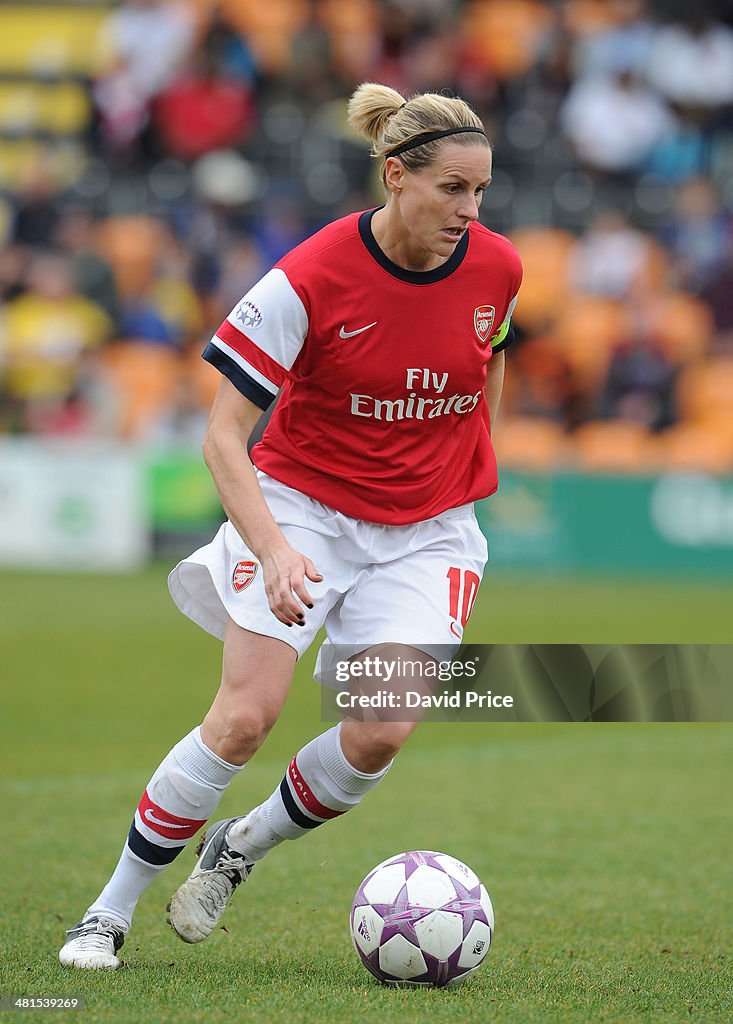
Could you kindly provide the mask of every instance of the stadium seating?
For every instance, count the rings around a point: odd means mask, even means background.
[[[522,298],[515,315],[515,322],[526,331],[541,331],[560,313],[568,298],[566,283],[568,260],[575,241],[573,234],[560,229],[538,228],[525,228],[512,233],[511,238],[521,255],[524,267]]]
[[[156,260],[161,251],[164,238],[164,230],[160,223],[150,216],[111,216],[98,227],[97,238],[101,253],[113,268],[118,289],[123,296],[135,293],[152,281]]]
[[[358,69],[364,68],[365,73],[373,50],[375,34],[378,21],[378,11],[374,0],[321,0],[318,6],[318,19],[327,30],[330,37],[334,62],[343,73],[349,76],[355,75]]]
[[[104,355],[104,365],[109,380],[119,398],[118,420],[120,437],[133,440],[144,435],[146,429],[165,412],[175,393],[180,379],[181,368],[179,353],[170,348],[127,339],[110,347]]]
[[[613,349],[627,338],[633,326],[626,304],[615,300],[590,296],[575,298],[564,307],[554,329],[553,334],[559,349],[573,368],[584,388],[596,389],[600,386]]]
[[[614,5],[609,3],[605,0],[565,0],[562,6],[563,16],[563,24],[573,35],[580,36],[590,35],[610,28],[615,24],[619,16],[618,11],[614,10]]]
[[[48,176],[58,187],[65,188],[74,184],[82,174],[86,159],[83,147],[79,142],[66,140],[46,142],[31,137],[13,138],[4,138],[0,137],[0,187],[11,192],[22,191],[33,178],[41,165]]]
[[[554,15],[545,5],[534,0],[493,0],[492,4],[480,0],[473,0],[466,5],[463,14],[463,31],[473,56],[482,63],[499,79],[515,78],[527,72],[533,63],[543,37],[553,24]]]
[[[656,442],[644,425],[623,420],[591,421],[579,427],[573,435],[573,450],[576,463],[580,468],[594,472],[606,472],[641,473],[648,472],[658,467],[659,459]]]
[[[663,470],[670,471],[704,472],[721,475],[733,473],[733,421],[726,429],[714,424],[696,424],[682,423],[670,428],[659,437],[660,462]]]
[[[92,119],[92,109],[86,82],[94,74],[98,49],[96,42],[103,21],[108,15],[109,3],[104,0],[90,0],[84,3],[61,0],[52,4],[15,3],[0,4],[0,179],[0,189],[22,190],[29,177],[29,168],[41,159],[61,189],[77,183],[83,173],[84,161],[83,143]]]
[[[493,440],[499,462],[503,466],[516,469],[547,471],[557,466],[566,455],[567,443],[565,432],[559,424],[539,417],[512,417],[499,420],[493,435]]]
[[[694,363],[684,368],[679,377],[677,388],[677,401],[682,419],[694,424],[704,424],[719,425],[719,429],[726,429],[725,425],[733,424],[733,357],[719,357]]]
[[[222,376],[220,372],[202,358],[198,346],[192,352],[185,357],[182,368],[189,382],[193,396],[199,407],[203,410],[209,409],[212,404]]]
[[[651,332],[662,345],[674,363],[683,364],[701,357],[709,348],[712,332],[712,316],[707,306],[699,300],[690,295],[680,292],[668,292],[657,295],[651,302],[649,308]]]
[[[108,9],[102,4],[85,4],[63,3],[44,5],[41,12],[35,3],[14,3],[0,6],[0,66],[5,74],[31,74],[46,78],[67,75],[91,75],[95,68],[97,36],[103,21],[108,16]]]
[[[245,36],[258,64],[263,71],[274,73],[284,69],[290,56],[290,46],[293,36],[306,22],[309,9],[305,0],[230,0],[193,0],[194,5],[204,17],[217,7],[229,22]]]

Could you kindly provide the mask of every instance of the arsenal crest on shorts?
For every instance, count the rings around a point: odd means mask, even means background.
[[[232,577],[232,586],[235,592],[239,593],[245,589],[252,582],[256,575],[258,566],[256,562],[249,560],[238,562],[234,569]]]
[[[495,307],[491,305],[482,305],[475,308],[474,317],[474,328],[479,339],[482,344],[486,344],[492,331],[495,317]]]

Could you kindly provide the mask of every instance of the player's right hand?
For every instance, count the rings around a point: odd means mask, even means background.
[[[278,620],[289,626],[305,624],[305,608],[313,608],[314,601],[305,584],[306,579],[318,584],[324,577],[315,567],[311,559],[291,547],[286,541],[266,551],[260,559],[263,570],[265,590],[271,611]]]

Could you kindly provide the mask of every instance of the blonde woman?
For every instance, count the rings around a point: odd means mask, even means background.
[[[241,299],[203,354],[222,374],[203,450],[228,519],[212,542],[176,566],[168,585],[182,612],[225,643],[221,686],[204,721],[175,745],[152,776],[136,811],[125,847],[110,881],[69,935],[59,955],[62,964],[83,968],[118,968],[119,952],[141,893],[213,814],[224,791],[256,752],[284,707],[297,659],[324,625],[328,642],[363,653],[383,644],[427,660],[437,644],[457,648],[486,562],[486,544],[474,517],[473,501],[490,495],[498,486],[491,434],[502,391],[505,345],[521,279],[519,256],[506,239],[477,224],[482,195],[491,182],[492,153],[482,122],[464,101],[430,93],[405,98],[391,88],[367,82],[350,99],[350,122],[370,140],[387,195],[384,206],[338,219],[290,252]],[[236,886],[247,879],[257,861],[285,839],[294,840],[353,809],[383,778],[416,721],[359,721],[348,718],[310,741],[295,755],[271,797],[249,813],[211,824],[200,842],[196,866],[169,904],[169,923],[185,942],[200,942],[217,926]],[[260,442],[247,454],[247,440],[258,418],[281,388],[280,398]]]

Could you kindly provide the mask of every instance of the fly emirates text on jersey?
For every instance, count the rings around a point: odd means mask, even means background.
[[[378,398],[370,395],[351,393],[351,415],[380,420],[391,421],[406,419],[426,419],[454,413],[461,415],[471,412],[477,406],[482,393],[482,389],[474,394],[447,394],[449,376],[448,372],[438,372],[425,368],[407,368],[406,373],[406,386],[409,393],[403,398],[390,399]],[[418,395],[418,390],[424,393]]]

